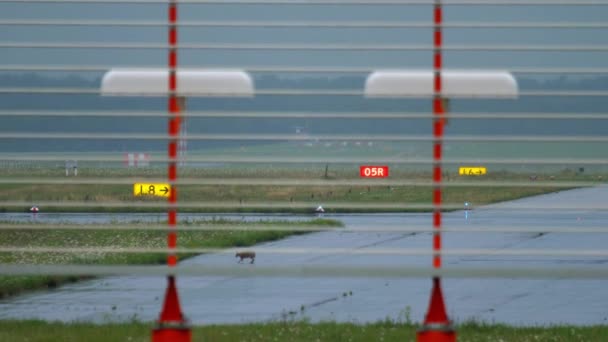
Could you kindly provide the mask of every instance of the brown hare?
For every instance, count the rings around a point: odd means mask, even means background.
[[[237,252],[235,256],[236,257],[241,259],[237,262],[241,263],[244,259],[251,259],[251,262],[249,263],[253,264],[255,260],[256,255],[255,252],[251,251],[247,251],[243,252]]]

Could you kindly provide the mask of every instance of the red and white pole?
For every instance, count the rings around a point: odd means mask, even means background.
[[[433,171],[433,202],[434,206],[433,215],[433,267],[437,270],[442,269],[441,248],[442,242],[441,238],[442,216],[441,210],[442,196],[442,159],[445,116],[444,100],[442,94],[442,69],[443,65],[442,46],[443,34],[442,30],[443,16],[443,10],[441,0],[436,0],[434,6],[434,64],[433,129],[434,140],[433,147],[433,158],[434,162]],[[417,334],[417,341],[422,342],[430,341],[434,342],[441,341],[456,341],[456,334],[447,315],[441,288],[441,279],[437,275],[433,280],[431,296],[428,310],[422,327]]]
[[[171,138],[168,144],[168,180],[171,185],[171,190],[169,198],[168,223],[169,232],[167,238],[168,255],[167,263],[170,270],[177,265],[177,256],[175,252],[177,244],[177,235],[176,231],[177,221],[177,190],[175,183],[177,179],[178,147],[180,136],[181,114],[177,91],[177,20],[178,16],[177,5],[177,0],[170,0],[168,10],[168,41],[169,45],[168,64],[168,109],[169,113],[168,132]],[[152,336],[152,342],[190,342],[192,338],[190,326],[182,313],[178,296],[175,276],[170,272],[167,277],[168,283],[162,310],[157,325],[153,331]]]

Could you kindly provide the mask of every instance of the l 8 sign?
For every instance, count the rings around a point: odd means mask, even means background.
[[[365,178],[384,178],[389,176],[389,170],[388,166],[360,166],[360,177]]]
[[[133,192],[134,196],[152,196],[169,197],[171,189],[170,184],[155,184],[139,183],[135,183],[133,187]]]

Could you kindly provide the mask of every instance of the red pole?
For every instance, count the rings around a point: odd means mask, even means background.
[[[177,202],[177,189],[175,185],[177,178],[178,145],[181,121],[177,92],[177,0],[170,0],[168,11],[168,24],[169,28],[168,37],[169,48],[168,63],[168,88],[169,92],[168,103],[169,118],[168,127],[170,139],[168,146],[168,180],[171,185],[171,190],[169,198],[170,207],[168,211],[168,224],[169,230],[167,238],[167,246],[169,250],[167,264],[170,269],[177,265],[177,257],[175,253],[177,242],[177,234],[175,230],[177,223],[177,210],[175,206]],[[167,278],[168,283],[163,305],[157,325],[152,332],[152,342],[190,342],[192,338],[190,327],[181,310],[176,284],[176,280],[174,274],[169,274]]]
[[[436,0],[434,7],[434,85],[433,108],[434,117],[433,124],[434,141],[433,146],[433,157],[434,161],[433,174],[433,181],[434,185],[433,196],[434,209],[433,214],[433,267],[437,270],[441,269],[442,260],[441,255],[441,231],[442,215],[441,211],[442,195],[442,161],[443,139],[445,120],[445,111],[442,93],[442,69],[443,65],[442,46],[442,34],[443,12],[441,0]],[[433,280],[433,284],[429,306],[423,325],[417,334],[417,342],[456,341],[456,334],[447,315],[441,287],[441,279],[437,275]]]

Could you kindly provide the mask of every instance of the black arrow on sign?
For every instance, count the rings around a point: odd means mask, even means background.
[[[159,190],[165,193],[162,195],[166,195],[169,190],[170,189],[165,186],[163,189],[161,189]]]

